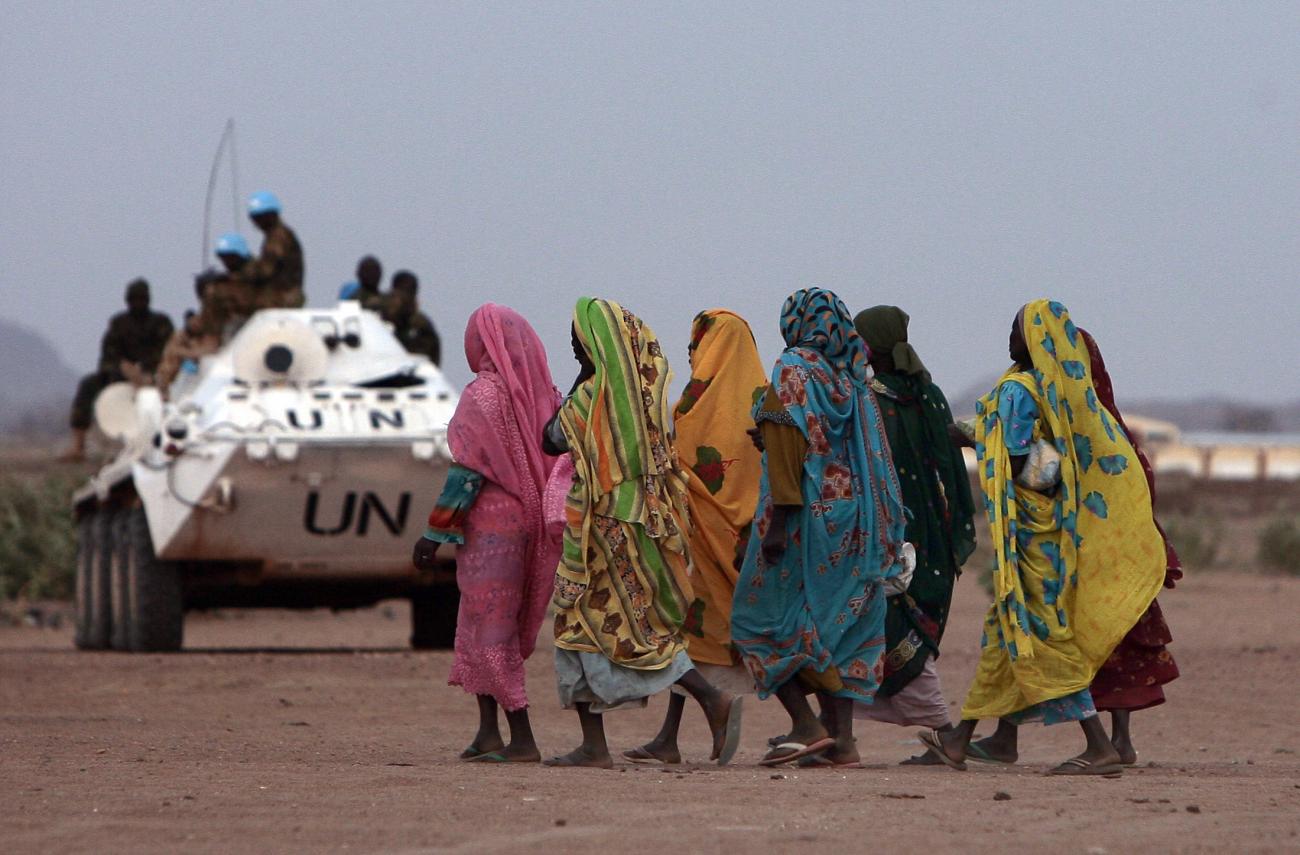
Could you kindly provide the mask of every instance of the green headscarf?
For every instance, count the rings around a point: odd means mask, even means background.
[[[914,375],[920,375],[924,382],[929,382],[930,376],[919,356],[908,342],[907,333],[910,317],[897,306],[879,305],[858,313],[853,322],[859,335],[876,355],[887,355],[898,372]]]

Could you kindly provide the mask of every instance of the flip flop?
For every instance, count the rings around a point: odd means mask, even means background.
[[[978,763],[990,765],[1008,767],[1014,765],[1016,761],[1009,761],[993,757],[976,742],[972,741],[967,745],[967,760]]]
[[[801,768],[826,768],[833,769],[862,768],[862,764],[860,760],[840,763],[832,760],[823,755],[819,754],[806,756],[796,761],[796,767]]]
[[[1074,776],[1121,776],[1124,768],[1122,763],[1114,763],[1102,765],[1094,765],[1092,761],[1077,757],[1068,759],[1055,768],[1047,772],[1048,775]]]
[[[771,752],[759,761],[759,765],[769,767],[776,766],[792,762],[809,755],[818,753],[834,745],[834,739],[828,736],[809,744],[794,742],[785,742],[775,747],[772,751],[780,751],[784,749],[791,749],[788,753],[774,756]]]
[[[490,763],[490,764],[515,762],[506,757],[504,754],[498,751],[480,753],[470,758],[466,758],[465,762],[472,763]]]
[[[463,750],[459,755],[458,759],[465,761],[471,760],[480,756],[488,752],[484,752],[471,745]]]
[[[734,758],[739,746],[743,713],[743,696],[736,696],[729,707],[723,744],[716,765],[725,766]]]
[[[674,765],[680,764],[680,760],[673,763],[669,763],[654,755],[649,752],[643,747],[636,747],[622,752],[622,757],[630,762],[638,764],[651,764]]]
[[[946,765],[953,769],[966,772],[967,768],[965,761],[955,761],[949,757],[943,747],[941,739],[937,731],[931,730],[918,732],[917,737],[924,745]]]

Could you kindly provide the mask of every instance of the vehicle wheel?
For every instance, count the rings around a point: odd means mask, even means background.
[[[120,509],[106,513],[106,530],[110,532],[110,546],[107,551],[109,569],[107,575],[111,620],[110,645],[115,651],[131,651],[130,632],[131,623],[130,612],[129,568],[130,555],[129,535],[125,524],[131,511]]]
[[[121,531],[123,543],[126,596],[125,600],[128,649],[141,652],[176,651],[182,647],[184,607],[179,568],[175,563],[158,560],[155,555],[143,507],[134,507],[122,513]]]
[[[103,512],[93,512],[85,514],[78,523],[77,537],[76,610],[75,644],[80,649],[95,650],[108,648],[111,623],[108,574],[109,568],[107,558],[109,533]]]
[[[458,587],[453,583],[419,589],[411,597],[411,621],[412,629],[410,642],[413,649],[450,649],[454,647],[456,623],[460,596]]]

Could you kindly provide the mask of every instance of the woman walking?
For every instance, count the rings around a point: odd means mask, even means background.
[[[1038,299],[1024,307],[1014,320],[1009,345],[1014,364],[995,389],[978,404],[973,439],[996,558],[993,605],[986,618],[983,648],[975,680],[966,700],[960,725],[946,733],[926,731],[920,737],[944,763],[962,769],[978,719],[1000,717],[1009,723],[1079,721],[1088,743],[1084,752],[1051,770],[1062,775],[1116,774],[1123,764],[1099,719],[1089,686],[1108,656],[1150,606],[1165,577],[1165,546],[1152,514],[1151,494],[1131,441],[1095,391],[1090,349],[1062,303]]]
[[[457,554],[457,583],[461,594],[450,683],[476,695],[480,714],[479,730],[460,758],[480,762],[538,762],[541,758],[530,727],[523,662],[532,654],[551,592],[561,544],[543,525],[542,495],[555,460],[541,450],[543,428],[559,407],[560,396],[552,380],[541,341],[525,319],[509,308],[487,303],[471,315],[464,338],[468,365],[477,375],[463,393],[448,429],[448,441],[455,462],[415,552],[415,565],[430,568],[441,543],[461,544]],[[504,708],[510,728],[510,744],[504,744],[498,726],[498,707]]]
[[[1172,637],[1157,600],[1152,600],[1150,606],[1097,671],[1090,688],[1096,710],[1111,713],[1111,742],[1125,767],[1136,763],[1137,753],[1132,740],[1130,725],[1131,713],[1165,703],[1164,685],[1179,677],[1178,667],[1167,647]],[[1097,343],[1084,328],[1077,330],[1087,347],[1091,360],[1093,384],[1100,404],[1112,415],[1124,434],[1134,442],[1134,452],[1146,478],[1153,502],[1155,498],[1154,470],[1125,423],[1115,403],[1112,383]],[[1007,765],[1015,763],[1018,758],[1017,726],[1000,718],[997,731],[992,736],[971,743],[968,759]],[[1165,552],[1164,588],[1172,589],[1182,576],[1181,560],[1161,528]]]
[[[694,597],[687,609],[683,628],[689,657],[699,672],[713,685],[739,694],[753,692],[753,681],[732,648],[730,621],[734,591],[758,498],[761,458],[746,432],[752,421],[751,410],[756,397],[766,389],[766,379],[751,330],[744,320],[728,310],[714,309],[699,313],[693,321],[689,350],[692,375],[674,410],[677,446],[687,480],[692,529],[689,541]],[[685,691],[675,686],[669,697],[667,715],[659,734],[648,744],[624,752],[624,757],[635,762],[681,763],[677,736],[685,703]]]
[[[702,705],[714,736],[712,757],[725,765],[734,754],[739,735],[741,699],[717,689],[695,671],[685,650],[682,628],[691,596],[688,541],[687,479],[678,462],[665,393],[671,374],[654,333],[638,317],[612,301],[584,298],[577,303],[573,326],[574,351],[581,369],[573,390],[546,431],[551,450],[571,452],[575,475],[567,500],[562,560],[556,572],[554,601],[557,685],[563,706],[578,712],[584,740],[573,752],[545,761],[552,766],[612,767],[603,726],[603,713],[627,705],[644,705],[648,697],[678,683]]]
[[[946,399],[908,340],[909,316],[899,307],[882,305],[860,312],[854,319],[855,328],[868,346],[875,375],[870,384],[879,404],[891,455],[908,515],[905,538],[915,548],[916,568],[906,593],[888,599],[883,679],[872,704],[854,704],[855,717],[899,725],[951,729],[950,716],[935,667],[957,577],[975,546],[974,513],[969,479],[960,449],[953,445],[947,431],[954,421]],[[941,762],[925,751],[919,756],[904,761],[904,765],[929,765]]]
[[[788,298],[781,312],[781,330],[786,345],[754,414],[764,447],[760,499],[755,521],[758,536],[751,539],[735,594],[732,618],[732,639],[756,682],[760,698],[775,693],[793,722],[787,736],[763,758],[763,765],[775,765],[822,753],[833,766],[856,765],[859,758],[852,734],[852,701],[871,702],[881,682],[887,583],[903,575],[904,512],[877,405],[869,389],[868,353],[842,302],[832,292],[815,288],[797,291]],[[822,717],[815,716],[805,696],[810,690],[818,694]]]

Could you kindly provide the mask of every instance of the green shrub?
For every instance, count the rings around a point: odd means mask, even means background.
[[[21,480],[11,477],[0,477],[0,601],[21,597],[28,599],[70,599],[74,594],[76,539],[70,504],[73,481],[65,476],[52,475],[38,481]]]
[[[1161,519],[1164,529],[1184,565],[1192,569],[1205,569],[1213,566],[1218,556],[1218,548],[1221,541],[1222,530],[1218,523],[1204,517],[1180,517]]]
[[[1258,544],[1258,558],[1261,564],[1273,570],[1285,572],[1291,575],[1300,575],[1300,526],[1295,519],[1277,519],[1265,526],[1260,533]]]

